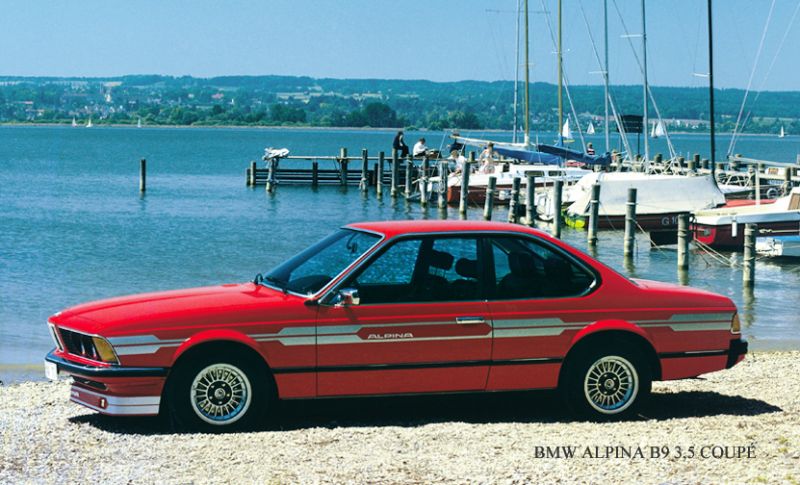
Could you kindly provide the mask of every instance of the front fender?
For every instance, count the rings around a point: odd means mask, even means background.
[[[267,362],[267,356],[262,353],[260,347],[256,341],[246,334],[237,331],[225,329],[214,329],[212,330],[205,330],[193,335],[182,343],[174,352],[172,361],[175,362],[187,351],[205,343],[233,342],[245,345],[249,347],[257,353]]]

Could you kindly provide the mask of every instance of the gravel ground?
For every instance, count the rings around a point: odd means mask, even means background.
[[[533,393],[307,401],[281,403],[279,421],[268,429],[255,432],[218,435],[172,433],[164,422],[156,418],[108,418],[68,402],[68,383],[21,383],[0,388],[0,429],[2,433],[0,483],[285,483],[289,482],[386,483],[476,482],[507,483],[637,482],[650,483],[797,483],[800,479],[800,384],[797,377],[799,352],[754,353],[732,370],[710,374],[700,379],[655,384],[652,399],[639,418],[627,422],[597,423],[572,421],[557,405],[553,393]],[[563,447],[575,447],[575,457],[566,458]],[[560,449],[561,457],[546,456],[549,447],[551,455]]]

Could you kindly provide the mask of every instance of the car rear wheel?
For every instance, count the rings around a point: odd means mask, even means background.
[[[643,357],[634,349],[619,348],[607,350],[601,349],[586,352],[577,356],[574,362],[569,363],[565,392],[568,405],[578,414],[586,418],[605,420],[635,415],[637,411],[649,395],[651,388],[651,372]]]
[[[195,357],[176,368],[169,382],[168,406],[175,421],[181,428],[214,432],[249,428],[259,423],[268,403],[268,377],[263,367],[250,359],[206,355]]]

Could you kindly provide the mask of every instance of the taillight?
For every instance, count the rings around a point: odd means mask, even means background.
[[[738,318],[738,313],[734,313],[731,324],[731,333],[737,334],[741,332],[740,321],[739,316]]]

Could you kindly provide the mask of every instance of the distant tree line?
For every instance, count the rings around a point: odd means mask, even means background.
[[[411,127],[433,129],[512,129],[514,83],[506,81],[491,82],[469,81],[440,83],[418,80],[378,80],[317,79],[287,76],[233,76],[206,78],[138,75],[104,78],[0,77],[0,123],[69,123],[73,118],[83,123],[91,116],[93,123],[135,124],[140,118],[145,124],[182,125],[329,126],[334,127]],[[749,98],[757,101],[746,108],[747,132],[777,133],[783,125],[791,133],[800,133],[800,92],[762,92]],[[662,118],[693,121],[684,128],[704,132],[708,127],[708,93],[706,88],[652,87]],[[544,83],[531,84],[532,124],[534,130],[549,132],[557,131],[556,86]],[[604,96],[602,86],[572,86],[570,92],[581,126],[604,114]],[[717,128],[723,131],[731,131],[735,125],[743,94],[743,90],[725,89],[716,91]],[[619,112],[637,114],[642,111],[641,86],[613,86],[612,93]],[[522,124],[520,106],[517,124]],[[651,108],[650,117],[655,118],[655,110]]]

